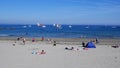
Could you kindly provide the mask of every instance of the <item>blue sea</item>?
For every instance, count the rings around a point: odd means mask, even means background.
[[[22,36],[27,37],[39,37],[54,38],[120,38],[120,26],[106,25],[61,25],[61,27],[59,28],[52,25],[45,25],[45,27],[40,27],[36,25],[28,25],[22,24],[24,25],[9,24],[10,25],[6,24],[1,24],[0,27],[0,37],[18,37]]]

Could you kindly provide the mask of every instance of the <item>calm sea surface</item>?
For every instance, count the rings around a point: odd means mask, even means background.
[[[61,27],[59,28],[52,25],[46,25],[43,27],[39,27],[36,25],[6,25],[1,24],[0,27],[0,36],[2,36],[3,38],[3,36],[7,37],[11,36],[12,37],[17,37],[21,36],[28,37],[40,37],[44,36],[42,37],[53,38],[78,38],[82,37],[89,38],[97,38],[95,37],[100,38],[120,38],[120,26],[112,26],[96,25],[61,25]]]

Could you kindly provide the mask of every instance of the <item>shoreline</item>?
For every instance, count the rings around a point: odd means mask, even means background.
[[[44,38],[44,41],[41,41],[41,37],[36,38],[35,36],[35,41],[38,42],[49,44],[52,44],[54,40],[55,42],[56,40],[57,44],[61,44],[72,45],[82,45],[82,42],[85,42],[86,43],[92,40],[93,41],[95,41],[95,38]],[[99,43],[95,44],[97,43],[94,44],[99,45],[120,45],[120,39],[118,38],[98,38]],[[12,42],[17,41],[17,38],[19,37],[0,37],[0,41],[14,41]],[[32,41],[32,37],[25,37],[26,39],[26,43],[27,41],[30,42]],[[47,40],[50,39],[51,39],[51,41]],[[50,42],[52,43],[47,43]]]

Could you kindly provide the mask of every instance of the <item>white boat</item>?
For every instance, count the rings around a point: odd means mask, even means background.
[[[42,27],[45,28],[47,26],[43,25]]]
[[[54,27],[61,28],[61,25],[59,24],[53,24]]]
[[[67,27],[72,28],[72,26],[70,25]]]
[[[88,26],[84,27],[88,29],[90,27]]]
[[[43,24],[37,23],[38,28],[39,27],[43,27],[43,28],[47,27]]]
[[[23,28],[24,28],[28,27],[24,25]]]

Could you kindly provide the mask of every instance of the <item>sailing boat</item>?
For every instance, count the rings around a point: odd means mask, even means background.
[[[61,28],[61,25],[59,24],[53,24],[54,27]]]
[[[37,23],[38,28],[39,27],[43,27],[43,28],[47,27],[43,24]]]

